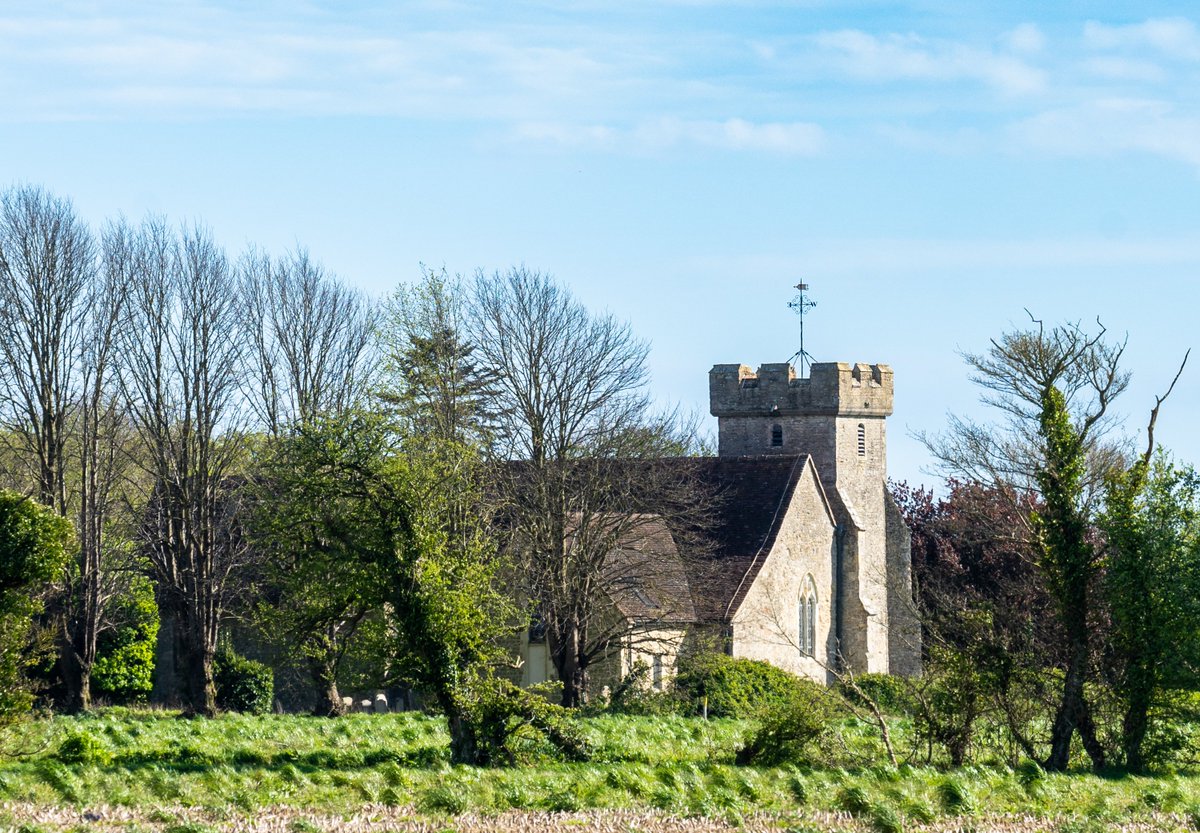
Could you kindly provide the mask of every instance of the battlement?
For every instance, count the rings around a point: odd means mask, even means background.
[[[799,378],[790,363],[765,363],[755,372],[749,366],[738,364],[717,364],[710,371],[710,412],[716,417],[759,416],[804,416],[808,415],[885,417],[893,413],[893,374],[889,365],[831,362],[811,364],[809,378]]]

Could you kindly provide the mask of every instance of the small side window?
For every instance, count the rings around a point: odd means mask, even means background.
[[[783,443],[783,429],[781,425],[776,424],[771,427],[771,447],[782,447]]]
[[[866,456],[866,435],[865,424],[859,423],[857,431],[858,451],[859,456]]]

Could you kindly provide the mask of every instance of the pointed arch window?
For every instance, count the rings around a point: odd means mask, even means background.
[[[782,447],[783,443],[783,427],[779,424],[774,424],[771,429],[771,447]]]
[[[807,656],[815,656],[817,637],[817,609],[818,601],[815,582],[810,574],[804,582],[799,601],[799,638],[798,643],[800,654]]]
[[[865,424],[859,423],[857,427],[858,456],[866,456],[866,433]]]

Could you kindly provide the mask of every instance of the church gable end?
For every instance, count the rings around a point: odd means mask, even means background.
[[[747,586],[731,613],[731,650],[734,656],[764,660],[789,671],[826,682],[836,654],[835,607],[836,524],[811,458],[803,458],[803,472],[782,509],[778,529],[770,547],[747,577]]]

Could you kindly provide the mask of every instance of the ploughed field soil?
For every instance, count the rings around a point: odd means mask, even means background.
[[[726,831],[906,830],[985,831],[1200,830],[1200,773],[1178,772],[1151,778],[1103,778],[1088,774],[1048,775],[1029,765],[1011,768],[997,762],[950,771],[918,766],[884,767],[870,727],[847,721],[827,754],[840,765],[816,763],[769,768],[736,767],[733,755],[754,724],[741,721],[609,716],[581,719],[596,754],[593,761],[576,765],[548,760],[533,745],[524,751],[527,764],[511,768],[481,769],[449,766],[442,720],[417,714],[355,715],[334,720],[293,716],[227,716],[213,720],[182,720],[169,713],[112,709],[88,717],[39,720],[0,736],[0,830],[194,833],[229,830],[311,833],[318,830],[355,831],[639,831],[658,833]]]

